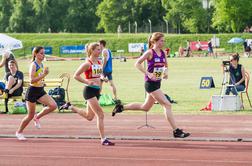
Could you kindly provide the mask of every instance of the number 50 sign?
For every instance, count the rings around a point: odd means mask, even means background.
[[[215,88],[215,85],[212,77],[201,77],[200,85],[200,89],[206,89]]]

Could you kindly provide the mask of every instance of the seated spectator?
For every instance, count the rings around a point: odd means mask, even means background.
[[[18,66],[16,61],[14,60],[12,60],[8,62],[8,67],[10,71],[6,73],[5,80],[6,78],[6,83],[4,91],[5,99],[6,109],[4,113],[7,113],[8,111],[8,106],[7,108],[8,100],[9,98],[13,96],[21,96],[23,92],[23,74],[22,72],[18,70]]]
[[[226,95],[229,95],[231,91],[233,93],[231,94],[238,95],[237,91],[238,92],[243,91],[245,88],[245,71],[244,67],[240,64],[239,63],[239,54],[237,53],[230,57],[230,64],[229,68],[230,76],[229,84],[235,86],[227,87],[226,91]]]
[[[200,41],[199,39],[196,45],[196,47],[198,51],[202,51],[202,46],[200,42]]]
[[[10,71],[8,67],[8,62],[12,60],[15,60],[15,58],[12,52],[10,51],[5,51],[2,56],[2,59],[0,63],[0,68],[4,66],[5,66],[5,74]]]
[[[166,48],[165,51],[167,57],[170,57],[170,48]]]
[[[245,30],[244,28],[244,33],[249,33],[250,30],[248,26],[246,26]]]

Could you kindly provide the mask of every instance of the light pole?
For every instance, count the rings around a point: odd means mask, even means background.
[[[152,33],[152,29],[151,20],[149,18],[148,21],[150,25],[150,33]]]
[[[210,25],[210,19],[209,21],[210,17],[209,19],[209,13],[210,5],[209,7],[210,3],[210,0],[203,0],[202,2],[203,8],[207,10],[207,28],[208,34],[210,30],[209,25],[210,27],[209,23]]]
[[[135,26],[135,33],[137,33],[137,22],[136,21],[134,22]]]
[[[166,24],[166,33],[168,34],[169,33],[168,24],[168,20],[164,19],[164,20]]]
[[[129,20],[129,33],[131,33],[131,24]]]

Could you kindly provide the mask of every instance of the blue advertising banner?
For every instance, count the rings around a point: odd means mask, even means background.
[[[60,49],[60,54],[83,54],[85,50],[85,46],[83,45],[77,45],[73,46],[61,46]]]
[[[44,46],[45,52],[45,54],[50,55],[52,55],[53,51],[52,53],[53,48],[50,46],[46,46],[45,48]],[[33,51],[34,47],[33,46],[31,50]]]

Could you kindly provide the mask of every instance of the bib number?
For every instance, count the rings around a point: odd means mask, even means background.
[[[156,80],[161,80],[163,75],[164,68],[162,67],[155,67],[153,72],[154,76],[155,74]]]
[[[100,76],[102,73],[102,69],[100,65],[95,64],[93,65],[92,66],[92,77],[100,77]]]

